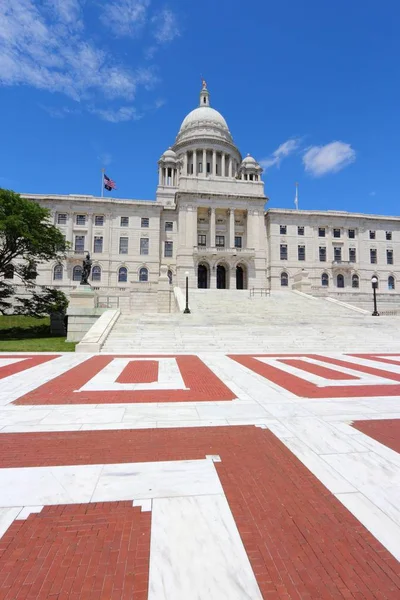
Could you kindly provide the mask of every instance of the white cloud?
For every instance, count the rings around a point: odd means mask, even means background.
[[[59,107],[55,107],[43,105],[39,105],[42,109],[46,111],[51,117],[55,118],[62,119],[68,116],[80,114],[82,112],[80,108],[73,108],[65,106]]]
[[[355,161],[356,157],[356,153],[350,144],[339,141],[335,141],[323,146],[313,146],[307,149],[303,157],[303,163],[306,171],[315,177],[322,176],[329,173],[336,173]]]
[[[298,149],[300,144],[300,138],[291,138],[285,142],[280,145],[270,156],[259,161],[259,163],[265,170],[274,166],[279,167],[283,159],[287,157]]]
[[[153,33],[154,37],[159,44],[164,44],[170,42],[174,39],[180,35],[179,27],[176,15],[169,9],[163,9],[160,13],[156,15],[152,18],[152,22],[155,26]]]
[[[100,19],[105,26],[114,34],[120,36],[135,36],[143,27],[147,20],[147,16],[148,8],[150,4],[150,0],[115,0],[112,2],[107,2],[104,7]]]
[[[139,120],[143,116],[133,107],[126,106],[115,109],[107,109],[91,108],[90,112],[97,115],[102,119],[110,122],[115,123]]]

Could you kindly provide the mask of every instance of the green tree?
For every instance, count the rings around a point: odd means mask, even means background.
[[[37,265],[41,263],[53,260],[62,260],[65,256],[68,246],[63,235],[50,221],[50,211],[33,201],[23,198],[13,191],[0,188],[0,312],[3,313],[12,307],[20,314],[31,314],[37,317],[52,312],[56,306],[67,306],[66,296],[59,291],[36,285]],[[32,293],[30,298],[19,299],[16,295],[15,283],[24,285]],[[13,301],[13,296],[18,302]]]

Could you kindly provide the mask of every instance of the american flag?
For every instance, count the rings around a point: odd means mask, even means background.
[[[104,175],[104,188],[109,191],[113,190],[111,189],[116,189],[116,183],[105,174]]]

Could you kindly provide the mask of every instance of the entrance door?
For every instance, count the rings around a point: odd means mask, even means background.
[[[206,289],[208,286],[208,270],[206,266],[202,264],[198,266],[198,288]]]
[[[244,274],[243,269],[241,266],[237,266],[236,269],[236,289],[243,290],[244,288]]]
[[[224,266],[222,265],[218,265],[217,268],[217,288],[220,289],[226,289],[226,270]]]

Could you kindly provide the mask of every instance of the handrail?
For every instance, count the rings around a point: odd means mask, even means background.
[[[270,296],[271,294],[271,289],[269,288],[258,288],[252,287],[254,288],[250,288],[249,293],[250,291],[250,297],[254,297],[256,296],[256,292],[259,292],[260,297],[265,296]]]

